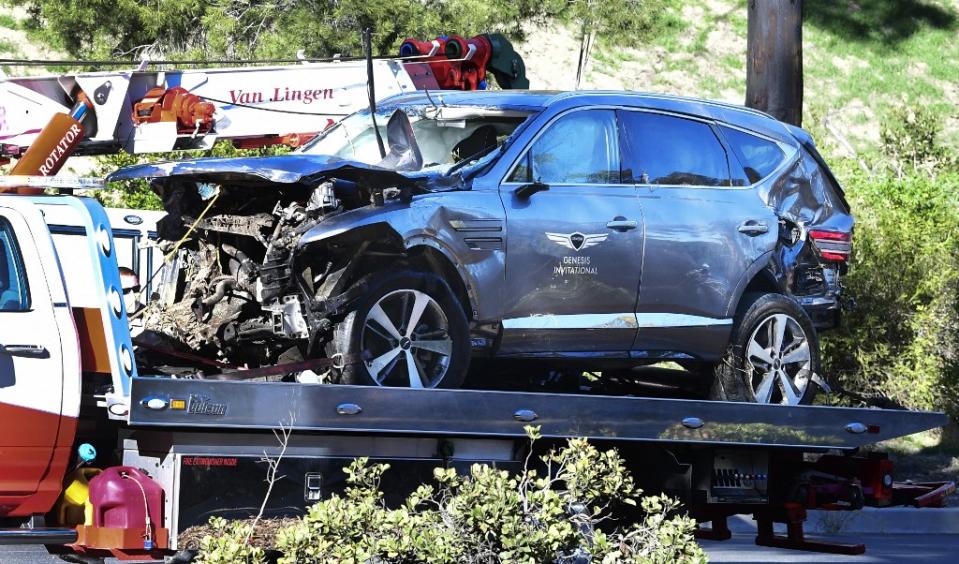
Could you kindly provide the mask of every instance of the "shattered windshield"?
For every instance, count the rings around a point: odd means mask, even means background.
[[[422,163],[412,170],[443,172],[453,166],[463,162],[478,159],[501,146],[513,131],[530,115],[526,112],[483,107],[453,106],[426,106],[385,107],[376,112],[376,123],[388,154],[397,149],[389,146],[387,124],[398,108],[409,118],[416,144],[422,157]],[[370,164],[392,167],[380,154],[369,110],[363,110],[349,116],[303,147],[300,152],[308,154],[329,155]]]

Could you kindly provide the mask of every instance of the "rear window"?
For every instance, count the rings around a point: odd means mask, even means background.
[[[709,125],[703,122],[655,113],[624,111],[620,114],[628,146],[624,152],[623,174],[625,182],[644,184],[684,186],[730,186],[729,169],[725,150]]]
[[[722,131],[730,147],[737,158],[750,184],[758,182],[773,172],[782,162],[785,155],[778,145],[770,141],[733,128],[721,126]]]

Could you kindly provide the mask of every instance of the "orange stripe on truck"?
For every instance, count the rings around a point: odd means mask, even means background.
[[[100,308],[90,308],[74,307],[72,310],[77,329],[81,355],[81,368],[83,372],[93,372],[111,374],[110,355],[110,350],[108,346]]]

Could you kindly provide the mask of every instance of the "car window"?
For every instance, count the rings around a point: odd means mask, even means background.
[[[624,181],[645,184],[709,186],[730,186],[728,161],[725,150],[709,125],[703,122],[655,113],[632,111],[623,111],[621,117],[627,147],[624,153],[623,173]]]
[[[772,173],[783,161],[785,154],[776,143],[736,129],[722,126],[722,130],[727,142],[741,165],[750,184],[757,182]]]
[[[612,184],[620,183],[619,139],[615,112],[611,110],[583,110],[564,115],[550,125],[533,145],[528,153],[514,171],[508,180],[519,182],[535,180],[548,184]]]
[[[442,172],[453,165],[476,160],[500,147],[519,125],[527,119],[529,112],[483,107],[459,106],[444,106],[437,111],[434,106],[409,106],[383,108],[376,115],[377,128],[373,129],[373,121],[368,110],[361,110],[345,118],[325,131],[298,150],[299,153],[332,156],[378,166],[388,166],[380,153],[376,135],[378,130],[389,152],[388,122],[398,108],[407,114],[423,161],[420,171],[432,169]]]
[[[0,311],[28,311],[30,306],[29,295],[22,259],[12,227],[6,219],[0,217]]]

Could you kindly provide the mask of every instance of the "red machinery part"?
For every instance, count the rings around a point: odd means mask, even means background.
[[[132,119],[135,124],[167,122],[175,122],[178,134],[184,135],[209,133],[213,129],[215,108],[214,104],[205,101],[181,87],[175,87],[168,89],[161,87],[155,87],[149,91],[140,102],[134,104]]]
[[[945,498],[956,492],[956,484],[952,480],[942,482],[894,482],[892,487],[893,495],[893,505],[911,505],[915,507],[944,507]]]
[[[872,453],[864,457],[849,457],[830,455],[826,455],[820,458],[815,465],[816,469],[822,472],[826,472],[847,480],[858,480],[861,484],[865,504],[872,506],[884,506],[892,504],[893,498],[893,482],[894,462],[885,456],[878,453]]]
[[[492,45],[486,37],[481,35],[468,39],[455,35],[450,36],[442,36],[430,41],[421,41],[411,38],[405,39],[400,48],[400,57],[419,57],[423,64],[427,65],[432,73],[438,87],[442,89],[469,90],[485,89],[487,66],[492,55]],[[414,77],[419,73],[411,72]]]

